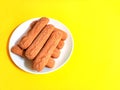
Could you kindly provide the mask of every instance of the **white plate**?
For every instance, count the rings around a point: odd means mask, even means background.
[[[62,66],[68,61],[73,49],[73,39],[71,34],[68,28],[64,25],[58,21],[53,19],[49,18],[50,22],[49,20],[49,24],[53,24],[56,27],[60,29],[65,31],[68,35],[68,38],[66,39],[64,47],[61,49],[61,53],[59,57],[60,58],[55,59],[55,66],[53,68],[49,68],[45,67],[42,71],[38,72],[32,69],[32,62],[30,60],[26,60],[26,59],[19,56],[11,52],[11,49],[22,36],[23,34],[27,32],[28,29],[29,31],[30,25],[33,21],[39,20],[38,19],[40,18],[35,18],[31,19],[25,22],[18,26],[12,34],[9,41],[9,53],[12,60],[19,68],[27,72],[34,74],[42,74],[55,71],[56,70]]]

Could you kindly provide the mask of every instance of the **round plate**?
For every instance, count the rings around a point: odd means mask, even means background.
[[[55,71],[56,70],[62,66],[68,61],[73,49],[73,39],[71,34],[68,28],[64,25],[58,21],[53,19],[49,18],[49,24],[51,24],[60,29],[65,31],[68,35],[68,37],[65,41],[65,45],[64,46],[61,50],[61,52],[60,56],[56,59],[55,60],[55,66],[53,68],[49,68],[45,67],[42,71],[38,72],[37,71],[32,69],[32,61],[28,60],[26,60],[26,59],[19,56],[11,52],[11,49],[16,43],[24,34],[25,33],[29,30],[31,23],[41,18],[34,18],[32,19],[31,19],[25,22],[18,26],[12,34],[10,38],[9,45],[9,53],[12,60],[19,68],[27,72],[34,74],[42,74]]]

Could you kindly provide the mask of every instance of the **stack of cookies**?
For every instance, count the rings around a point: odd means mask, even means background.
[[[49,19],[45,17],[40,18],[38,21],[33,22],[30,27],[32,28],[20,39],[20,40],[17,44],[12,47],[11,51],[16,54],[24,58],[28,58],[26,59],[31,60],[33,61],[33,65],[32,65],[34,70],[40,71],[44,69],[44,67],[46,67],[50,68],[54,67],[55,63],[54,59],[59,57],[60,55],[60,49],[62,49],[64,45],[64,42],[67,38],[67,33],[62,30],[61,30],[50,24],[47,23],[49,23]]]

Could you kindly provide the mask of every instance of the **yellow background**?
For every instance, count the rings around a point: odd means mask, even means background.
[[[0,90],[120,90],[120,0],[1,0],[0,3]],[[14,65],[12,61],[9,57],[8,51],[8,44],[9,38],[11,34],[18,25],[27,20],[36,17],[41,17],[43,16],[50,17],[58,20],[65,24],[70,30],[73,36],[74,40],[74,50],[72,55],[69,61],[61,68],[55,72],[43,75],[35,75],[27,73],[21,70]]]

